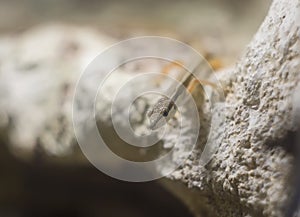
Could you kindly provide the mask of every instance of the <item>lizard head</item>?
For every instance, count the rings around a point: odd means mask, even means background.
[[[147,115],[149,119],[150,123],[149,128],[152,130],[158,129],[159,128],[166,124],[175,114],[177,109],[175,103],[170,99],[166,97],[163,97],[157,101],[152,108],[148,111]]]

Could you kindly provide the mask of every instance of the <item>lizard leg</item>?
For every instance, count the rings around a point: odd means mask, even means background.
[[[220,58],[219,60],[219,58],[212,55],[213,54],[206,53],[204,56],[204,57],[208,62],[211,65],[212,69],[217,70],[222,68],[223,67],[223,63],[222,62]]]
[[[199,80],[195,78],[193,78],[189,84],[187,88],[188,92],[192,93],[190,92],[194,91],[198,84],[206,85],[210,86],[215,89],[217,89],[217,88],[216,84],[213,83],[209,81],[205,80]]]

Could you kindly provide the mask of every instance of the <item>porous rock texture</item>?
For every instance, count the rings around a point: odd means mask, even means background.
[[[299,0],[274,0],[264,21],[243,55],[231,72],[231,77],[225,89],[226,97],[223,110],[215,111],[215,115],[225,111],[223,122],[211,122],[212,126],[216,125],[212,134],[221,135],[222,138],[213,140],[214,145],[219,147],[214,157],[204,168],[200,166],[196,156],[186,163],[182,168],[171,175],[171,179],[180,181],[175,184],[168,182],[167,186],[172,184],[171,191],[178,191],[177,193],[200,217],[209,215],[216,216],[282,216],[288,199],[292,192],[289,180],[291,169],[293,165],[293,157],[287,150],[287,146],[292,145],[288,139],[289,132],[294,131],[296,127],[293,120],[293,97],[300,78],[300,24],[299,20],[300,4]],[[182,182],[186,183],[191,190],[182,187]]]

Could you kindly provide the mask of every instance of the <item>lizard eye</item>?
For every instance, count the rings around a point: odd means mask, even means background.
[[[167,117],[169,112],[166,110],[163,112],[163,116],[166,117]]]

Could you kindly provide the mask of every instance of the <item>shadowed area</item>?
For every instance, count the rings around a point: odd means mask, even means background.
[[[29,162],[22,162],[11,156],[5,146],[2,142],[0,154],[0,172],[1,176],[0,183],[1,187],[0,192],[0,216],[13,217],[48,217],[52,216],[59,217],[83,217],[111,216],[136,217],[143,216],[148,217],[157,216],[158,210],[161,216],[171,216],[169,217],[183,216],[187,217],[192,216],[184,205],[176,198],[156,182],[140,183],[132,183],[115,180],[103,174],[96,169],[89,165],[46,163],[43,158],[43,154],[39,151],[35,158]]]

